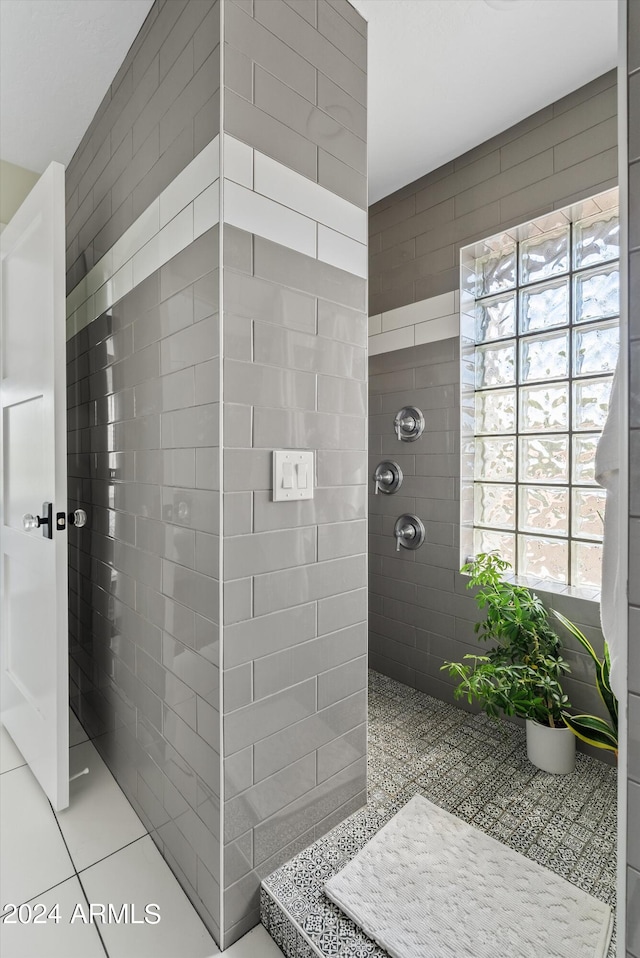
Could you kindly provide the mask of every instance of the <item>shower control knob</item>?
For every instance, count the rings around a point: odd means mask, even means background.
[[[411,442],[416,440],[422,435],[425,425],[425,421],[423,413],[417,407],[407,406],[399,410],[394,419],[394,427],[399,441]]]
[[[404,514],[397,519],[394,528],[394,535],[396,539],[396,551],[399,552],[401,547],[411,550],[419,548],[424,543],[426,531],[423,522],[416,516],[412,514]]]
[[[403,482],[403,474],[399,465],[393,461],[382,461],[377,466],[373,476],[374,482],[374,490],[375,494],[381,493],[388,494],[394,494]]]

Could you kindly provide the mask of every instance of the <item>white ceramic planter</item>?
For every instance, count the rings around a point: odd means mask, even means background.
[[[526,720],[527,756],[532,763],[542,770],[554,774],[568,774],[574,771],[575,765],[575,736],[567,727],[553,728],[541,725],[531,720]]]

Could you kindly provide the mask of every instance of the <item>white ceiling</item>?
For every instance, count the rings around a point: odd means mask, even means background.
[[[351,0],[369,22],[369,193],[371,203],[480,143],[616,65],[618,0]],[[39,172],[54,158],[67,164],[153,2],[148,0],[0,0],[0,157]]]
[[[68,164],[152,5],[153,0],[0,0],[0,158],[36,172],[42,172],[52,159]]]
[[[369,101],[368,105],[369,199],[371,203],[461,154],[615,66],[617,55],[617,0],[352,0],[353,4],[369,22]]]

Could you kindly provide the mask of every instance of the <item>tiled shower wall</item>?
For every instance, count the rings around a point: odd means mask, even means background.
[[[638,830],[640,818],[640,499],[638,479],[640,464],[640,228],[639,214],[640,194],[640,4],[630,0],[623,6],[627,31],[627,117],[628,153],[622,157],[622,162],[628,165],[628,196],[622,198],[627,200],[628,246],[629,333],[630,337],[629,476],[630,503],[629,542],[628,697],[627,884],[627,951],[630,958],[640,958],[640,840]]]
[[[438,169],[372,205],[369,218],[370,251],[369,312],[371,316],[458,289],[460,247],[617,185],[617,129],[616,70],[600,77]]]
[[[225,57],[224,132],[234,136],[237,166],[226,164],[224,172],[224,503],[224,830],[225,836],[224,919],[226,946],[259,920],[259,880],[366,801],[366,141],[366,25],[345,0],[293,3],[260,0],[225,6]],[[275,448],[315,449],[317,486],[312,501],[272,502],[271,450]]]
[[[74,287],[160,193],[219,132],[220,78],[219,43],[219,0],[156,0],[66,170],[67,293]]]
[[[459,573],[459,373],[457,316],[447,316],[430,323],[440,301],[450,302],[459,287],[459,251],[462,246],[617,184],[617,100],[616,71],[611,71],[460,157],[379,202],[369,209],[370,259],[369,313],[376,316],[377,355],[370,356],[370,476],[381,458],[397,458],[407,476],[401,490],[393,496],[375,496],[370,483],[370,664],[387,674],[447,700],[453,696],[453,680],[439,670],[442,662],[479,650],[472,631],[477,609]],[[569,635],[564,637],[573,672],[568,684],[574,706],[598,713],[601,708],[586,655]],[[602,646],[598,604],[565,596],[543,595],[545,602],[579,624],[598,648]],[[394,552],[393,523],[402,512],[415,512],[427,525],[426,543],[416,552]],[[411,402],[426,412],[426,430],[417,442],[400,446],[393,431],[394,412]],[[452,338],[445,338],[445,322],[450,322]],[[418,345],[407,348],[406,333]],[[400,308],[416,303],[414,312]],[[405,323],[423,323],[403,329]]]
[[[439,670],[444,660],[458,661],[466,654],[482,654],[483,645],[476,640],[473,627],[479,616],[475,601],[466,588],[468,578],[460,575],[459,530],[460,495],[459,428],[459,395],[460,375],[458,337],[370,357],[370,408],[369,474],[381,459],[395,459],[405,474],[401,488],[394,495],[369,495],[370,667],[446,701],[453,701],[454,679]],[[563,683],[573,705],[581,711],[602,713],[602,704],[594,687],[592,662],[571,635],[559,628],[565,645],[565,655],[571,666],[571,674]],[[597,603],[538,591],[546,606],[557,609],[576,623],[602,655],[603,640]],[[418,550],[397,550],[393,530],[396,518],[404,513],[415,513],[426,525],[426,541]],[[425,432],[413,443],[399,443],[392,424],[397,411],[406,405],[416,405],[425,414]]]
[[[218,229],[213,228],[68,341],[69,508],[84,507],[89,519],[86,529],[69,529],[70,693],[74,710],[213,934],[219,938],[220,784],[218,536]]]
[[[366,800],[366,227],[366,26],[346,0],[177,3],[156,3],[70,168],[69,255],[70,506],[84,505],[90,517],[88,529],[71,531],[72,692],[74,706],[216,939],[226,946],[257,922],[260,878]],[[271,502],[271,451],[275,446],[315,450],[317,489],[308,502]],[[112,152],[106,166],[87,158],[100,142],[119,149],[123,124],[134,149],[157,135],[161,156],[137,179],[128,160],[120,174]],[[218,115],[219,93],[199,78],[209,60],[215,65],[220,22],[224,24],[223,130],[199,120]],[[85,190],[94,207],[80,227],[72,204]],[[203,155],[203,129],[220,136]],[[202,213],[215,223],[220,208],[220,224],[202,235]],[[132,85],[126,107],[119,91],[128,75]],[[224,477],[221,529],[218,484],[221,463]],[[139,223],[160,217],[151,236]]]
[[[70,530],[70,678],[71,704],[216,940],[220,940],[220,849],[219,506],[218,429],[219,391],[219,227],[213,227],[159,268],[148,269],[152,243],[136,256],[146,278],[141,282],[130,260],[126,296],[120,296],[116,277],[103,285],[112,306],[69,339],[69,508],[81,505],[89,515],[88,527]],[[158,220],[158,197],[219,132],[219,5],[208,0],[169,0],[155,3],[67,170],[67,284],[72,290],[100,259],[99,272],[87,276],[87,293],[109,276],[114,243],[123,262],[151,237],[146,230],[152,203]],[[172,243],[182,235],[182,216],[193,217],[190,207],[168,224]],[[159,226],[171,204],[161,201]]]

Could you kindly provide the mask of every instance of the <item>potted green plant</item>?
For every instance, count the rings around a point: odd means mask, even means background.
[[[455,692],[457,698],[465,697],[471,703],[475,698],[489,716],[514,715],[526,719],[527,753],[529,758],[538,768],[557,774],[572,772],[575,764],[575,739],[563,717],[570,705],[561,685],[562,674],[569,672],[569,664],[561,657],[560,638],[549,623],[549,614],[538,596],[525,587],[504,580],[510,564],[494,553],[482,553],[461,569],[470,576],[468,588],[478,588],[475,598],[479,609],[485,616],[474,626],[480,640],[496,642],[486,655],[466,655],[463,662],[447,662],[441,667],[460,680]]]
[[[610,723],[599,716],[588,714],[571,714],[563,710],[563,717],[566,724],[576,737],[593,746],[613,751],[617,757],[618,745],[618,702],[612,691],[610,681],[610,661],[608,645],[605,640],[603,660],[599,658],[590,642],[577,626],[559,612],[553,610],[554,615],[577,640],[589,655],[595,665],[596,685],[601,699],[609,715]]]

